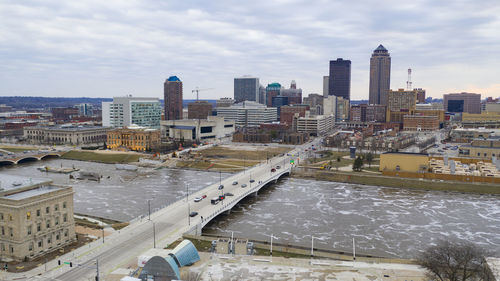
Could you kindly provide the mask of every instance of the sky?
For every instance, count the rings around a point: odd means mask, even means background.
[[[427,89],[427,96],[441,98],[444,93],[467,91],[481,93],[483,97],[500,97],[500,0],[370,1],[366,0],[346,1],[324,0],[181,1],[95,0],[64,1],[56,0],[1,0],[0,5],[0,96],[107,97],[130,95],[163,98],[163,83],[170,75],[176,75],[183,81],[184,99],[195,98],[194,87],[211,90],[200,91],[200,98],[209,99],[233,96],[233,78],[248,75],[259,77],[262,85],[278,82],[288,88],[293,79],[306,97],[310,93],[322,93],[323,76],[328,74],[329,59],[344,58],[352,61],[351,84],[351,99],[368,99],[369,75],[369,60],[372,52],[381,43],[389,50],[392,59],[391,76],[391,89],[406,88],[407,70],[411,66],[413,87]]]

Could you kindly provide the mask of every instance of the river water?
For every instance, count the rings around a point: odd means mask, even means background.
[[[278,239],[273,242],[311,247],[311,236],[315,237],[314,246],[318,248],[352,252],[352,238],[356,238],[356,252],[370,255],[413,258],[417,252],[440,239],[460,239],[474,242],[491,250],[496,256],[500,256],[500,196],[470,194],[445,192],[409,190],[290,178],[286,178],[261,191],[257,197],[249,197],[231,211],[230,215],[224,215],[213,221],[203,229],[204,234],[229,235],[234,231],[234,236],[267,241],[272,233]]]
[[[203,229],[205,234],[229,235],[232,230],[235,236],[258,240],[270,240],[268,235],[273,234],[279,239],[274,242],[311,247],[311,235],[318,238],[314,240],[314,245],[319,248],[351,252],[352,238],[355,238],[358,253],[380,256],[412,258],[420,250],[440,239],[461,239],[477,243],[493,251],[496,256],[500,256],[500,196],[398,189],[291,178],[284,178],[277,183],[262,190],[257,197],[247,197],[228,214],[219,216]],[[148,212],[147,199],[152,198],[151,205],[152,210],[184,198],[188,185],[191,193],[230,175],[228,174],[172,169],[157,170],[142,168],[137,172],[116,170],[114,165],[59,159],[53,159],[14,166],[0,167],[0,173],[5,173],[33,177],[50,177],[55,183],[72,185],[75,192],[74,198],[75,212],[126,221]],[[42,165],[74,167],[87,171],[100,173],[104,176],[101,182],[70,180],[68,175],[39,172],[36,168]]]
[[[121,221],[127,221],[148,213],[148,199],[152,199],[150,203],[152,211],[182,198],[186,196],[187,186],[190,193],[201,189],[212,183],[219,182],[219,177],[223,179],[230,174],[224,173],[170,169],[164,169],[156,170],[148,168],[141,168],[137,171],[116,170],[115,165],[62,159],[47,160],[20,164],[16,166],[6,166],[0,167],[0,173],[40,178],[51,178],[57,184],[72,185],[74,192],[74,210],[78,213],[114,219]],[[100,182],[84,180],[70,180],[68,174],[45,173],[36,169],[43,165],[54,167],[74,167],[85,171],[100,173],[103,177]]]

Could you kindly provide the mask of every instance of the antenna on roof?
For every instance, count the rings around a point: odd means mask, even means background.
[[[411,77],[412,69],[410,68],[408,68],[408,75],[407,86],[407,90],[411,90],[412,88],[412,84]]]

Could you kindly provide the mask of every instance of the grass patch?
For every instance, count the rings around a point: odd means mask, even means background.
[[[14,146],[6,146],[0,145],[0,149],[1,149],[15,153],[19,152],[35,150],[38,150],[38,148],[34,147],[22,146],[24,147]]]
[[[197,152],[197,155],[203,158],[223,158],[255,160],[266,160],[267,157],[271,158],[290,151],[290,148],[280,147],[266,148],[255,150],[236,149],[232,149],[225,147],[218,146],[202,150]]]
[[[211,241],[207,241],[203,240],[188,238],[180,238],[167,246],[165,249],[173,249],[178,245],[184,240],[186,239],[191,241],[198,251],[203,252],[208,252],[211,248]]]
[[[123,228],[128,226],[129,224],[129,222],[125,222],[121,223],[116,223],[111,225],[112,228],[116,230],[119,230]]]
[[[85,219],[77,218],[75,216],[74,220],[76,225],[78,225],[90,228],[97,229],[102,229],[102,228],[98,223],[90,221],[84,218]]]
[[[110,154],[91,151],[79,151],[73,150],[68,152],[61,156],[61,158],[66,159],[86,161],[90,161],[111,164],[120,163],[124,163],[137,162],[141,156],[137,154],[121,153],[116,153]]]

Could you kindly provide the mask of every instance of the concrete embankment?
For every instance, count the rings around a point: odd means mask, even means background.
[[[307,258],[311,257],[311,249],[305,247],[289,245],[282,245],[275,242],[273,245],[273,256],[296,257],[300,257]],[[408,259],[391,258],[381,257],[377,257],[356,253],[356,261],[360,262],[375,263],[387,263],[410,264],[416,264],[416,260]],[[314,248],[314,256],[320,258],[326,258],[335,260],[352,261],[353,259],[352,253],[336,251],[330,251]],[[182,238],[192,240],[195,245],[200,241],[210,242],[221,237],[205,236],[200,236],[184,234]],[[254,249],[260,250],[264,250],[268,255],[270,248],[269,242],[250,240],[254,245]]]
[[[486,194],[500,194],[500,185],[481,183],[469,183],[453,181],[448,181],[430,180],[410,178],[394,177],[356,172],[346,172],[328,171],[303,168],[297,168],[292,171],[292,177],[328,181],[332,181],[356,184],[403,188],[444,191],[467,192]]]

